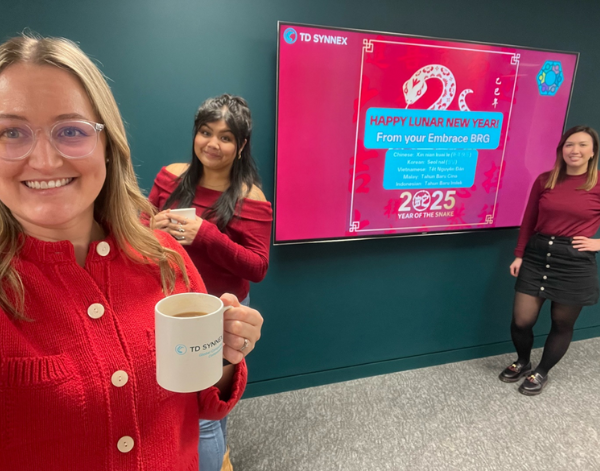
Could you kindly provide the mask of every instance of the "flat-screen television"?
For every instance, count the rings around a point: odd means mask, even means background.
[[[531,185],[539,174],[551,168],[556,158],[556,147],[563,132],[578,60],[578,53],[326,27],[280,22],[278,28],[277,122],[274,244],[281,244],[459,232],[520,226]]]

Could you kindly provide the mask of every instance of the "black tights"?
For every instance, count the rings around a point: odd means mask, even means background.
[[[574,325],[583,307],[567,305],[551,302],[551,311],[552,326],[544,347],[542,359],[535,371],[545,375],[564,356],[571,342]],[[533,329],[545,299],[518,292],[516,292],[513,311],[513,317],[511,325],[511,336],[518,355],[518,362],[526,363],[530,362],[530,355],[534,340]]]

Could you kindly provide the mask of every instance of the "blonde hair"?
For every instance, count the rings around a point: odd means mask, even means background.
[[[566,175],[566,164],[563,157],[563,148],[568,138],[574,134],[581,132],[587,133],[592,138],[593,144],[593,156],[588,162],[586,182],[578,188],[588,191],[595,187],[598,181],[599,140],[598,134],[593,128],[586,126],[578,125],[567,130],[563,135],[560,140],[556,150],[556,160],[553,169],[549,172],[548,179],[545,186],[546,189],[553,189],[559,183],[563,181]]]
[[[152,231],[140,222],[140,214],[153,215],[155,210],[140,191],[132,164],[123,121],[111,91],[102,73],[76,44],[64,38],[47,38],[24,35],[15,37],[0,45],[0,74],[10,65],[20,63],[55,66],[71,73],[81,82],[98,117],[105,126],[106,137],[107,177],[94,205],[95,218],[111,230],[118,245],[131,260],[146,264],[157,264],[160,270],[163,291],[166,295],[174,289],[176,278],[175,266],[181,270],[185,283],[190,286],[182,257],[175,251],[162,247]],[[24,312],[24,289],[22,281],[12,262],[22,246],[22,227],[5,205],[0,201],[0,307],[21,319],[26,319]]]

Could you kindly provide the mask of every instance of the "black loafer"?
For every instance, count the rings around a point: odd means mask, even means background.
[[[525,365],[524,364],[515,362],[506,368],[500,373],[499,378],[501,381],[509,383],[516,382],[521,378],[525,376],[531,372],[532,368],[531,361]]]
[[[518,390],[522,394],[530,396],[537,395],[541,393],[548,380],[548,375],[544,376],[539,373],[534,373],[526,377],[526,378],[520,386]]]

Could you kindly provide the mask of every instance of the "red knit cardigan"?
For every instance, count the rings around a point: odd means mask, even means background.
[[[69,471],[198,470],[198,418],[219,420],[228,413],[241,397],[246,384],[247,372],[245,362],[236,367],[231,396],[225,401],[220,398],[220,391],[213,387],[199,393],[179,394],[163,390],[156,382],[154,327],[154,306],[163,296],[158,267],[134,262],[128,259],[110,236],[103,241],[92,243],[83,269],[76,262],[73,245],[67,241],[51,243],[24,236],[24,246],[14,262],[25,287],[25,314],[31,321],[18,321],[0,309],[0,471]],[[205,292],[204,284],[186,253],[170,236],[156,232],[162,244],[179,252],[184,258],[191,284],[190,291]],[[175,293],[188,291],[179,272]]]

